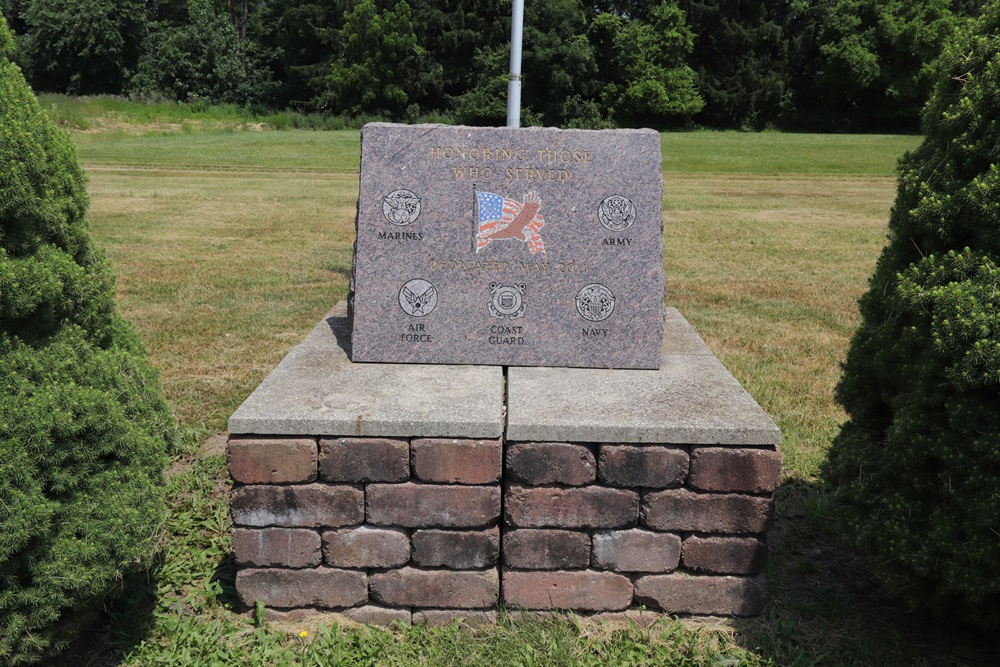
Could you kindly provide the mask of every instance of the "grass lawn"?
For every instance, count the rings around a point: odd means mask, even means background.
[[[89,178],[92,232],[114,263],[121,309],[141,331],[189,443],[188,453],[175,465],[161,560],[146,578],[128,582],[128,596],[108,610],[108,626],[101,641],[79,644],[67,655],[68,664],[180,665],[618,665],[991,665],[982,641],[895,607],[838,533],[816,478],[826,450],[844,415],[830,398],[849,338],[858,321],[855,307],[882,244],[895,190],[894,164],[902,152],[919,144],[918,137],[716,133],[700,132],[663,135],[665,247],[668,296],[783,430],[785,469],[770,545],[769,605],[761,619],[718,623],[662,621],[650,629],[604,626],[577,619],[503,620],[488,628],[331,629],[322,617],[296,623],[261,623],[234,613],[224,460],[217,454],[200,455],[195,444],[225,431],[227,417],[333,304],[345,297],[350,270],[358,167],[358,133],[163,128],[162,123],[146,131],[117,126],[73,132]]]

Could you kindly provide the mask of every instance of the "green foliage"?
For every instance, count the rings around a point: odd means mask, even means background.
[[[839,114],[840,122],[849,126],[916,129],[919,112],[930,94],[938,69],[938,58],[944,46],[953,34],[958,22],[950,8],[951,0],[828,0],[819,6],[820,12],[818,37],[819,59],[816,80],[817,101]]]
[[[415,0],[410,3],[412,8],[412,24],[418,41],[425,54],[425,90],[412,98],[423,109],[447,109],[451,101],[467,91],[477,89],[480,85],[476,70],[469,65],[484,45],[498,44],[509,38],[510,4],[480,0]],[[432,78],[431,72],[440,73],[440,78]]]
[[[267,98],[273,85],[267,72],[259,66],[252,47],[241,42],[234,27],[227,18],[216,10],[212,0],[189,0],[187,7],[187,20],[180,24],[158,23],[152,32],[129,85],[130,92],[143,97],[162,97],[182,101],[204,100],[219,103],[245,104]]]
[[[116,93],[122,90],[139,57],[141,46],[147,34],[149,17],[145,0],[31,0],[24,11],[27,33],[25,44],[26,56],[31,65],[31,77],[34,85],[44,90],[77,94]]]
[[[680,4],[686,12],[691,29],[696,35],[690,63],[697,73],[699,91],[706,101],[698,120],[714,127],[733,127],[743,129],[760,129],[778,122],[791,94],[796,40],[792,34],[796,26],[790,1],[761,3],[751,0],[728,0],[709,2],[705,0],[686,0]]]
[[[335,55],[334,50],[347,3],[342,0],[279,0],[266,3],[262,10],[255,14],[254,34],[257,40],[271,49],[270,67],[281,83],[277,92],[279,100],[297,109],[315,108],[315,102],[326,88],[326,81]]]
[[[3,20],[4,12],[0,11],[0,60],[5,59],[9,60],[12,59],[15,51],[15,46],[13,34],[9,28],[5,20]]]
[[[373,0],[362,0],[345,16],[340,38],[341,50],[339,56],[332,64],[327,80],[327,89],[320,99],[320,106],[324,111],[351,114],[380,114],[396,119],[401,119],[413,92],[421,90],[422,62],[423,50],[418,46],[411,20],[411,10],[406,1],[398,2],[393,9],[378,10]]]
[[[916,131],[919,111],[930,93],[942,48],[968,16],[978,15],[985,0],[776,0],[766,3],[743,0],[537,0],[526,5],[523,62],[523,122],[580,127],[605,127],[617,124],[671,127],[691,123],[741,129],[778,128],[831,131]],[[256,105],[349,116],[368,114],[410,122],[427,113],[454,113],[470,124],[503,123],[509,55],[510,4],[473,0],[275,0],[264,2],[225,0],[126,0],[0,0],[15,34],[16,57],[36,89],[77,94],[105,93]]]
[[[979,20],[946,51],[942,75],[924,113],[925,142],[901,161],[897,198],[890,221],[890,236],[860,306],[863,319],[851,345],[836,396],[850,416],[832,448],[825,474],[851,534],[870,556],[880,577],[911,604],[988,628],[1000,627],[1000,420],[1000,270],[1000,148],[1000,3],[992,2]]]
[[[84,218],[87,206],[84,178],[69,140],[40,109],[17,67],[0,57],[0,526],[0,660],[14,664],[35,660],[60,648],[79,631],[126,570],[148,560],[160,508],[163,464],[175,428],[135,332],[115,313],[113,283],[107,262],[92,245]],[[0,36],[7,32],[0,16]]]
[[[603,97],[613,109],[630,124],[660,127],[688,119],[702,109],[704,102],[698,93],[694,71],[686,65],[686,57],[693,48],[693,34],[686,24],[684,14],[678,6],[676,0],[663,0],[651,8],[647,21],[624,20],[614,40],[619,67],[624,75],[624,83],[614,96],[607,89]],[[620,95],[620,102],[613,108],[614,98]]]
[[[609,11],[589,15],[580,0],[547,0],[526,5],[523,51],[522,123],[594,128],[611,126],[617,123],[658,127],[684,124],[704,104],[696,90],[695,74],[684,62],[691,49],[693,37],[675,0],[663,0],[642,13],[645,18],[634,18]],[[461,122],[476,124],[502,124],[505,114],[509,44],[505,43],[476,55],[472,68],[480,73],[478,86],[461,97],[456,113]]]

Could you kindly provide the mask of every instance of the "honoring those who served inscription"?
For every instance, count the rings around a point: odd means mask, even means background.
[[[664,293],[662,241],[662,177],[659,135],[651,130],[602,131],[418,126],[374,123],[362,130],[361,176],[351,296],[354,361],[617,368],[657,368],[661,341]]]

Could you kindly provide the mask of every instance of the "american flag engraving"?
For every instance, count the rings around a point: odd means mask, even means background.
[[[478,231],[476,235],[476,253],[494,241],[506,239],[514,239],[527,244],[531,255],[538,252],[545,253],[545,247],[540,232],[545,223],[539,211],[541,202],[537,192],[528,192],[524,197],[524,203],[493,193],[477,191],[478,219]]]

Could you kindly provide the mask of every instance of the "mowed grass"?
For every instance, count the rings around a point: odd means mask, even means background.
[[[734,173],[665,175],[665,248],[669,303],[677,306],[694,325],[709,345],[782,429],[786,476],[813,481],[826,448],[844,417],[831,398],[849,338],[857,324],[856,304],[884,241],[886,220],[894,195],[894,179],[887,175],[873,176],[792,174],[765,176]]]
[[[955,630],[901,611],[869,578],[867,567],[840,537],[815,477],[843,415],[831,398],[846,347],[857,322],[856,306],[884,239],[895,188],[893,169],[899,154],[919,144],[919,137],[868,137],[694,132],[664,135],[664,242],[669,304],[678,307],[782,429],[785,472],[770,540],[769,607],[761,619],[701,625],[664,620],[649,630],[562,618],[526,622],[506,617],[496,627],[374,630],[329,627],[330,618],[259,626],[229,610],[234,606],[224,463],[219,455],[200,459],[191,470],[172,477],[162,563],[150,576],[146,602],[138,593],[128,598],[132,607],[112,608],[106,643],[76,649],[81,664],[120,664],[581,665],[987,665],[974,639],[956,639]],[[138,327],[162,375],[169,399],[183,426],[194,436],[224,433],[227,417],[333,304],[345,297],[349,277],[357,187],[358,133],[225,131],[166,136],[158,131],[146,135],[74,134],[90,179],[92,230],[115,264],[121,309]]]
[[[181,423],[202,433],[223,431],[229,414],[332,305],[346,297],[351,264],[357,176],[333,172],[289,175],[280,172],[141,169],[90,169],[91,218],[93,231],[114,262],[122,311],[137,325],[162,375],[167,394]]]

